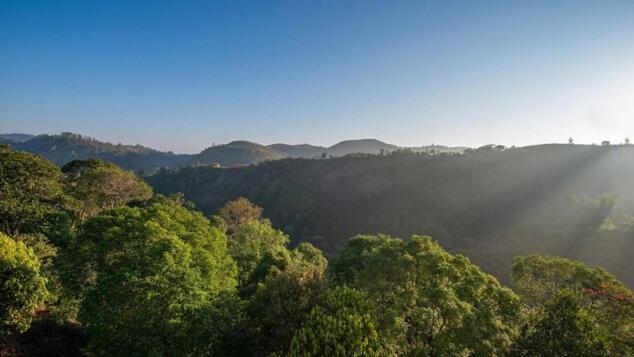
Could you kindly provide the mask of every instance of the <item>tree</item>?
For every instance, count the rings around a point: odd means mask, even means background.
[[[114,164],[97,159],[75,160],[65,165],[62,169],[64,176],[64,189],[69,198],[68,203],[69,210],[74,213],[80,222],[102,211],[122,206],[130,202],[149,199],[152,195],[152,189],[144,182],[131,172],[122,169]]]
[[[495,278],[484,273],[463,256],[449,254],[428,237],[412,236],[408,241],[382,236],[358,236],[350,240],[333,266],[333,274],[337,282],[347,284],[364,292],[377,312],[377,327],[385,345],[393,353],[435,356],[446,355],[497,355],[507,350],[515,334],[515,328],[519,313],[518,299],[513,292],[499,284]]]
[[[259,221],[263,220],[262,213],[262,208],[255,205],[245,198],[240,197],[232,201],[227,202],[222,208],[218,210],[217,215],[221,217],[225,222],[227,226],[228,233],[232,233],[238,229],[238,227],[250,221]]]
[[[219,293],[234,291],[236,270],[235,265],[227,253],[225,235],[213,226],[202,215],[177,206],[156,204],[146,208],[118,208],[90,218],[82,225],[80,233],[64,258],[69,262],[65,282],[68,290],[79,291],[80,306],[79,318],[86,326],[91,336],[89,348],[93,354],[136,355],[158,354],[181,355],[197,350],[198,343],[194,338],[202,333],[194,329],[205,316]],[[213,342],[199,341],[205,345]],[[213,329],[213,325],[204,328]]]
[[[0,338],[26,331],[30,325],[33,311],[42,305],[47,297],[46,280],[40,274],[40,264],[34,252],[21,242],[17,242],[0,232]]]
[[[630,145],[630,139],[631,138],[627,137],[625,139],[625,145]]]
[[[527,328],[522,332],[522,336],[515,343],[512,350],[512,355],[525,357],[554,356],[568,356],[581,357],[610,356],[609,342],[603,332],[587,312],[580,306],[577,296],[567,291],[563,291],[545,303],[544,311],[533,326]]]
[[[563,293],[568,293],[576,296],[577,302],[587,315],[595,321],[607,338],[615,353],[625,355],[634,354],[634,297],[627,287],[604,269],[597,267],[590,267],[580,262],[558,257],[535,255],[515,257],[512,270],[512,281],[523,301],[538,312],[557,296]]]
[[[289,346],[294,333],[301,325],[314,305],[325,286],[326,281],[325,272],[327,263],[320,251],[308,243],[303,243],[286,255],[286,261],[282,264],[267,266],[268,273],[248,302],[247,312],[249,317],[247,320],[249,340],[254,344],[253,349],[257,354],[266,355],[273,353],[285,353]],[[261,264],[267,265],[266,258]]]
[[[568,142],[571,146],[572,145],[574,144],[574,140],[571,136],[568,140]]]
[[[307,319],[295,333],[291,343],[289,356],[380,356],[382,351],[380,339],[376,329],[376,324],[366,297],[360,292],[343,286],[332,288],[325,292],[318,305],[312,309]]]
[[[51,162],[37,155],[24,152],[14,151],[4,146],[0,151],[0,229],[7,234],[15,236],[23,232],[35,232],[48,215],[56,211],[56,204],[61,192],[60,180],[61,174],[58,168]]]
[[[238,268],[238,277],[239,285],[243,287],[246,285],[251,275],[265,255],[273,255],[285,249],[290,240],[286,234],[271,227],[270,223],[256,220],[250,220],[232,229],[235,230],[230,237],[228,244],[230,256],[236,261]]]

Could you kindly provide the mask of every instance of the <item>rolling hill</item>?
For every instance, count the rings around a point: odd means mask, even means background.
[[[209,147],[198,154],[191,155],[160,151],[139,145],[130,145],[114,144],[97,140],[97,139],[72,133],[63,133],[59,135],[0,134],[0,143],[8,143],[16,149],[39,154],[61,166],[70,161],[79,159],[98,158],[109,161],[129,170],[151,172],[162,167],[173,168],[184,165],[201,165],[218,164],[225,167],[249,165],[286,158],[318,158],[325,154],[326,156],[339,157],[351,154],[374,154],[385,153],[401,149],[402,148],[373,139],[349,140],[340,142],[328,148],[307,144],[293,145],[281,143],[266,146],[247,141],[234,141],[227,144]],[[406,149],[416,152],[461,152],[466,148],[454,148],[442,146],[425,146]]]
[[[159,151],[139,145],[117,145],[99,141],[93,138],[72,133],[63,133],[59,135],[39,135],[25,141],[8,143],[16,150],[27,151],[41,155],[46,158],[61,166],[73,160],[97,158],[114,163],[128,170],[150,172],[160,167],[174,167],[188,161],[190,155],[185,155]]]
[[[30,134],[14,133],[9,133],[5,134],[0,134],[0,142],[11,143],[17,143],[27,141],[35,137],[35,136]]]
[[[319,157],[326,152],[327,148],[320,146],[316,146],[308,144],[291,145],[287,144],[279,143],[277,144],[268,145],[268,147],[283,154],[288,157],[295,158],[315,158]]]
[[[234,141],[227,144],[209,147],[191,158],[190,162],[195,165],[200,165],[219,164],[222,166],[231,166],[257,164],[261,162],[282,159],[285,155],[275,150],[265,146],[247,141]]]
[[[397,150],[399,147],[394,145],[388,144],[375,139],[361,139],[357,140],[348,140],[340,142],[330,147],[325,151],[328,156],[338,157],[347,155],[360,153],[367,154],[379,154],[382,150],[385,152]]]

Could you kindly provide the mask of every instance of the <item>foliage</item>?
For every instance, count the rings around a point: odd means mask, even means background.
[[[294,333],[301,325],[326,285],[326,261],[319,250],[306,243],[286,255],[282,270],[276,266],[272,266],[266,278],[259,284],[255,293],[250,299],[247,309],[248,317],[247,323],[249,327],[248,332],[254,344],[253,349],[259,354],[283,353],[288,349]]]
[[[361,292],[345,287],[336,287],[326,291],[320,300],[320,304],[312,309],[307,319],[295,333],[291,345],[289,356],[381,356],[382,347],[370,306]]]
[[[74,160],[86,160],[96,158],[113,163],[128,170],[152,172],[162,167],[175,167],[188,161],[191,155],[177,154],[170,152],[161,152],[139,145],[126,145],[103,142],[90,137],[72,133],[63,133],[59,135],[40,135],[22,142],[14,142],[10,144],[17,150],[27,151],[40,155],[53,162],[60,167]]]
[[[235,265],[226,252],[226,237],[209,223],[203,216],[180,207],[157,204],[147,208],[119,208],[98,215],[86,221],[72,248],[66,257],[75,268],[73,274],[76,279],[66,280],[67,288],[82,291],[79,319],[85,323],[91,337],[89,348],[94,354],[158,354],[179,355],[193,351],[190,336],[195,336],[191,329],[201,311],[207,310],[210,304],[219,293],[232,290],[235,286]]]
[[[508,289],[501,286],[496,279],[484,273],[461,255],[450,255],[428,237],[413,236],[407,241],[381,236],[359,236],[350,240],[333,267],[336,281],[347,284],[365,293],[377,312],[378,331],[385,340],[386,347],[397,354],[448,355],[499,355],[506,351],[515,335],[515,328],[519,313],[518,298]]]
[[[236,261],[239,273],[238,278],[240,286],[246,286],[255,270],[258,265],[265,256],[273,256],[285,250],[289,240],[288,236],[281,232],[271,227],[269,223],[253,220],[245,223],[236,228],[234,232],[230,237],[228,246],[231,257]]]
[[[60,180],[61,174],[58,168],[52,163],[36,155],[24,152],[13,151],[5,147],[0,149],[0,230],[10,235],[17,235],[22,232],[35,232],[49,214],[56,211],[55,205],[61,193]]]
[[[27,247],[21,242],[17,242],[0,232],[0,337],[26,331],[32,320],[32,312],[43,304],[47,296],[46,281],[40,274],[40,265],[38,259],[31,249]]]
[[[240,226],[250,221],[263,221],[262,212],[262,208],[255,205],[245,198],[240,197],[232,201],[227,202],[222,208],[218,210],[217,215],[223,219],[226,225],[227,231],[230,233],[236,232]]]
[[[634,355],[634,301],[631,290],[605,270],[562,258],[532,255],[515,258],[512,279],[521,299],[462,255],[451,255],[429,237],[415,236],[406,241],[383,235],[354,237],[347,242],[330,267],[322,251],[306,241],[289,248],[291,231],[301,239],[308,238],[334,249],[330,235],[315,234],[310,224],[316,223],[339,235],[349,229],[366,231],[378,228],[377,219],[395,229],[441,231],[451,251],[459,249],[483,259],[482,251],[505,257],[487,264],[498,268],[521,244],[525,250],[543,246],[591,261],[598,256],[605,260],[616,247],[625,247],[620,254],[627,257],[634,225],[614,218],[615,196],[603,195],[596,199],[575,199],[554,220],[546,220],[558,206],[532,199],[533,189],[506,195],[517,187],[498,180],[493,194],[505,197],[500,202],[481,204],[491,193],[489,183],[474,192],[485,195],[475,199],[462,179],[454,192],[440,184],[428,190],[418,179],[416,168],[398,171],[399,165],[418,163],[427,173],[432,165],[446,169],[462,159],[470,165],[450,172],[513,165],[517,149],[488,146],[461,156],[419,154],[406,149],[379,156],[362,155],[334,160],[285,160],[248,169],[213,170],[213,180],[234,182],[228,191],[250,185],[240,192],[267,203],[267,195],[278,195],[279,205],[266,213],[279,218],[284,231],[275,228],[258,207],[243,197],[227,204],[208,220],[180,195],[156,195],[133,174],[100,160],[76,161],[64,167],[65,204],[72,213],[60,211],[60,172],[41,159],[0,146],[1,168],[16,167],[20,175],[4,170],[0,196],[10,209],[0,208],[3,226],[13,237],[0,234],[0,354],[120,355],[317,356],[369,356],[398,355],[449,356]],[[560,172],[568,178],[589,162],[586,157]],[[338,169],[313,181],[312,165]],[[399,185],[415,184],[411,199],[403,200]],[[527,214],[514,199],[539,203]],[[492,225],[503,226],[491,239],[482,238]],[[536,231],[546,233],[530,243],[521,239]],[[220,200],[226,193],[210,190],[202,195]],[[346,195],[331,190],[333,181],[345,188]],[[51,184],[47,190],[35,190],[40,179]],[[452,194],[450,207],[435,205]],[[415,202],[429,198],[436,203],[424,207]],[[522,223],[505,221],[520,215]],[[446,240],[459,232],[467,236]],[[558,178],[543,181],[556,186]],[[253,181],[266,187],[260,193]],[[467,203],[455,201],[462,197],[469,198]],[[508,156],[502,165],[498,155]],[[196,175],[192,181],[207,181]]]
[[[329,159],[292,159],[272,161],[245,168],[219,169],[207,167],[187,167],[146,177],[157,193],[181,192],[205,214],[213,214],[228,201],[244,197],[262,207],[270,220],[292,238],[291,245],[306,241],[312,243],[330,255],[335,255],[355,234],[380,232],[399,237],[408,237],[414,234],[430,235],[448,250],[459,252],[505,283],[509,283],[510,267],[514,256],[532,253],[558,255],[604,267],[630,286],[634,286],[634,276],[629,256],[622,253],[631,248],[632,232],[626,218],[634,213],[634,195],[628,177],[634,177],[634,150],[632,146],[612,146],[608,148],[564,144],[505,149],[490,147],[468,154],[392,153],[388,155],[370,155]],[[587,207],[572,197],[595,198],[607,193],[616,195],[619,203],[613,206]],[[613,221],[615,229],[608,231],[599,229],[608,218]]]
[[[64,181],[65,191],[69,198],[68,203],[69,210],[73,211],[80,222],[102,211],[125,205],[132,201],[139,201],[149,199],[152,195],[152,189],[132,173],[124,170],[113,164],[96,159],[92,159],[84,161],[73,161],[65,165],[61,170],[65,174]]]
[[[513,347],[512,354],[516,356],[532,356],[536,357],[543,356],[561,356],[588,357],[617,355],[610,352],[609,341],[587,311],[581,307],[575,294],[564,291],[551,298],[544,306],[545,310],[534,325],[525,330]]]
[[[582,263],[558,257],[534,255],[515,257],[512,278],[517,292],[527,304],[535,309],[540,310],[559,295],[566,293],[576,298],[575,303],[584,310],[584,314],[598,325],[615,353],[626,355],[634,353],[634,294],[623,284],[602,268],[596,267],[590,267]]]

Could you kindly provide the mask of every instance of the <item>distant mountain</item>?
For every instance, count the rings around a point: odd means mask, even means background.
[[[93,138],[72,133],[63,133],[59,135],[39,135],[25,141],[19,142],[14,141],[9,143],[14,149],[39,154],[61,166],[73,160],[93,158],[97,158],[114,163],[128,170],[141,171],[152,171],[160,167],[173,167],[182,163],[186,163],[191,155],[183,155],[159,151],[139,145],[131,145],[113,144],[99,141]]]
[[[403,148],[373,139],[349,140],[343,141],[328,148],[307,144],[294,145],[279,143],[266,146],[247,141],[234,141],[227,144],[209,147],[198,154],[191,155],[163,152],[139,145],[126,145],[103,142],[93,138],[72,133],[63,133],[59,135],[35,135],[11,133],[13,134],[0,134],[0,143],[10,144],[15,149],[39,154],[61,166],[73,160],[93,158],[97,158],[112,162],[128,170],[152,172],[161,167],[173,168],[178,166],[218,164],[225,167],[247,165],[286,158],[317,158],[324,154],[328,156],[339,157],[351,154],[376,154],[398,150]],[[405,148],[415,152],[428,152],[433,150],[438,153],[464,152],[465,148],[433,145],[429,146]]]
[[[316,146],[307,144],[292,145],[288,144],[279,143],[277,144],[268,145],[268,147],[281,153],[288,157],[295,158],[314,158],[319,157],[322,153],[326,152],[327,148],[320,146]]]
[[[326,151],[326,155],[337,157],[358,153],[371,154],[377,154],[381,153],[381,150],[386,151],[393,151],[399,149],[399,147],[394,145],[388,144],[375,139],[360,139],[358,140],[351,140],[343,141],[330,147]]]
[[[0,134],[0,142],[13,143],[15,143],[27,141],[35,137],[35,135],[19,133],[9,133],[7,134]]]
[[[256,164],[261,162],[282,159],[285,155],[273,149],[259,144],[246,141],[234,141],[227,144],[209,147],[191,158],[190,162],[195,165],[200,165],[219,164],[222,166],[231,166]]]

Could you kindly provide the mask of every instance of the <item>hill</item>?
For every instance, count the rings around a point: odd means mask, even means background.
[[[325,151],[328,156],[338,157],[356,153],[373,154],[379,154],[382,150],[386,152],[389,151],[393,151],[399,149],[397,146],[385,143],[375,139],[361,139],[357,140],[348,140],[340,142],[330,147]]]
[[[11,143],[23,142],[31,139],[35,137],[35,136],[30,134],[14,133],[9,133],[5,134],[0,134],[0,142]]]
[[[26,151],[39,154],[60,166],[74,160],[97,158],[114,163],[128,170],[150,172],[160,167],[173,167],[188,160],[189,155],[182,155],[169,152],[162,152],[139,145],[131,145],[113,144],[99,141],[93,138],[72,133],[63,133],[59,135],[39,135],[25,141],[9,143],[15,150]]]
[[[246,141],[234,141],[227,144],[209,147],[191,158],[190,162],[195,165],[206,165],[218,163],[223,166],[231,166],[256,164],[261,162],[282,159],[285,155],[271,148],[258,144]]]
[[[471,150],[466,155],[450,154],[427,155],[403,152],[382,156],[345,157],[323,160],[280,160],[246,168],[218,170],[206,168],[184,168],[176,172],[163,173],[147,178],[158,193],[182,192],[204,212],[212,213],[229,200],[244,196],[263,207],[266,215],[279,227],[291,235],[296,243],[309,240],[332,254],[354,234],[380,232],[402,237],[414,234],[429,234],[452,251],[463,253],[492,273],[506,281],[513,256],[535,252],[563,256],[603,266],[634,286],[634,278],[630,273],[634,266],[629,258],[634,250],[634,195],[629,178],[634,176],[634,146],[606,147],[563,145],[546,145],[506,150],[494,147]]]
[[[268,145],[268,147],[283,154],[288,157],[295,158],[315,158],[321,156],[325,151],[326,153],[327,148],[320,146],[316,146],[307,144],[292,145],[288,144],[279,143],[277,144]]]

